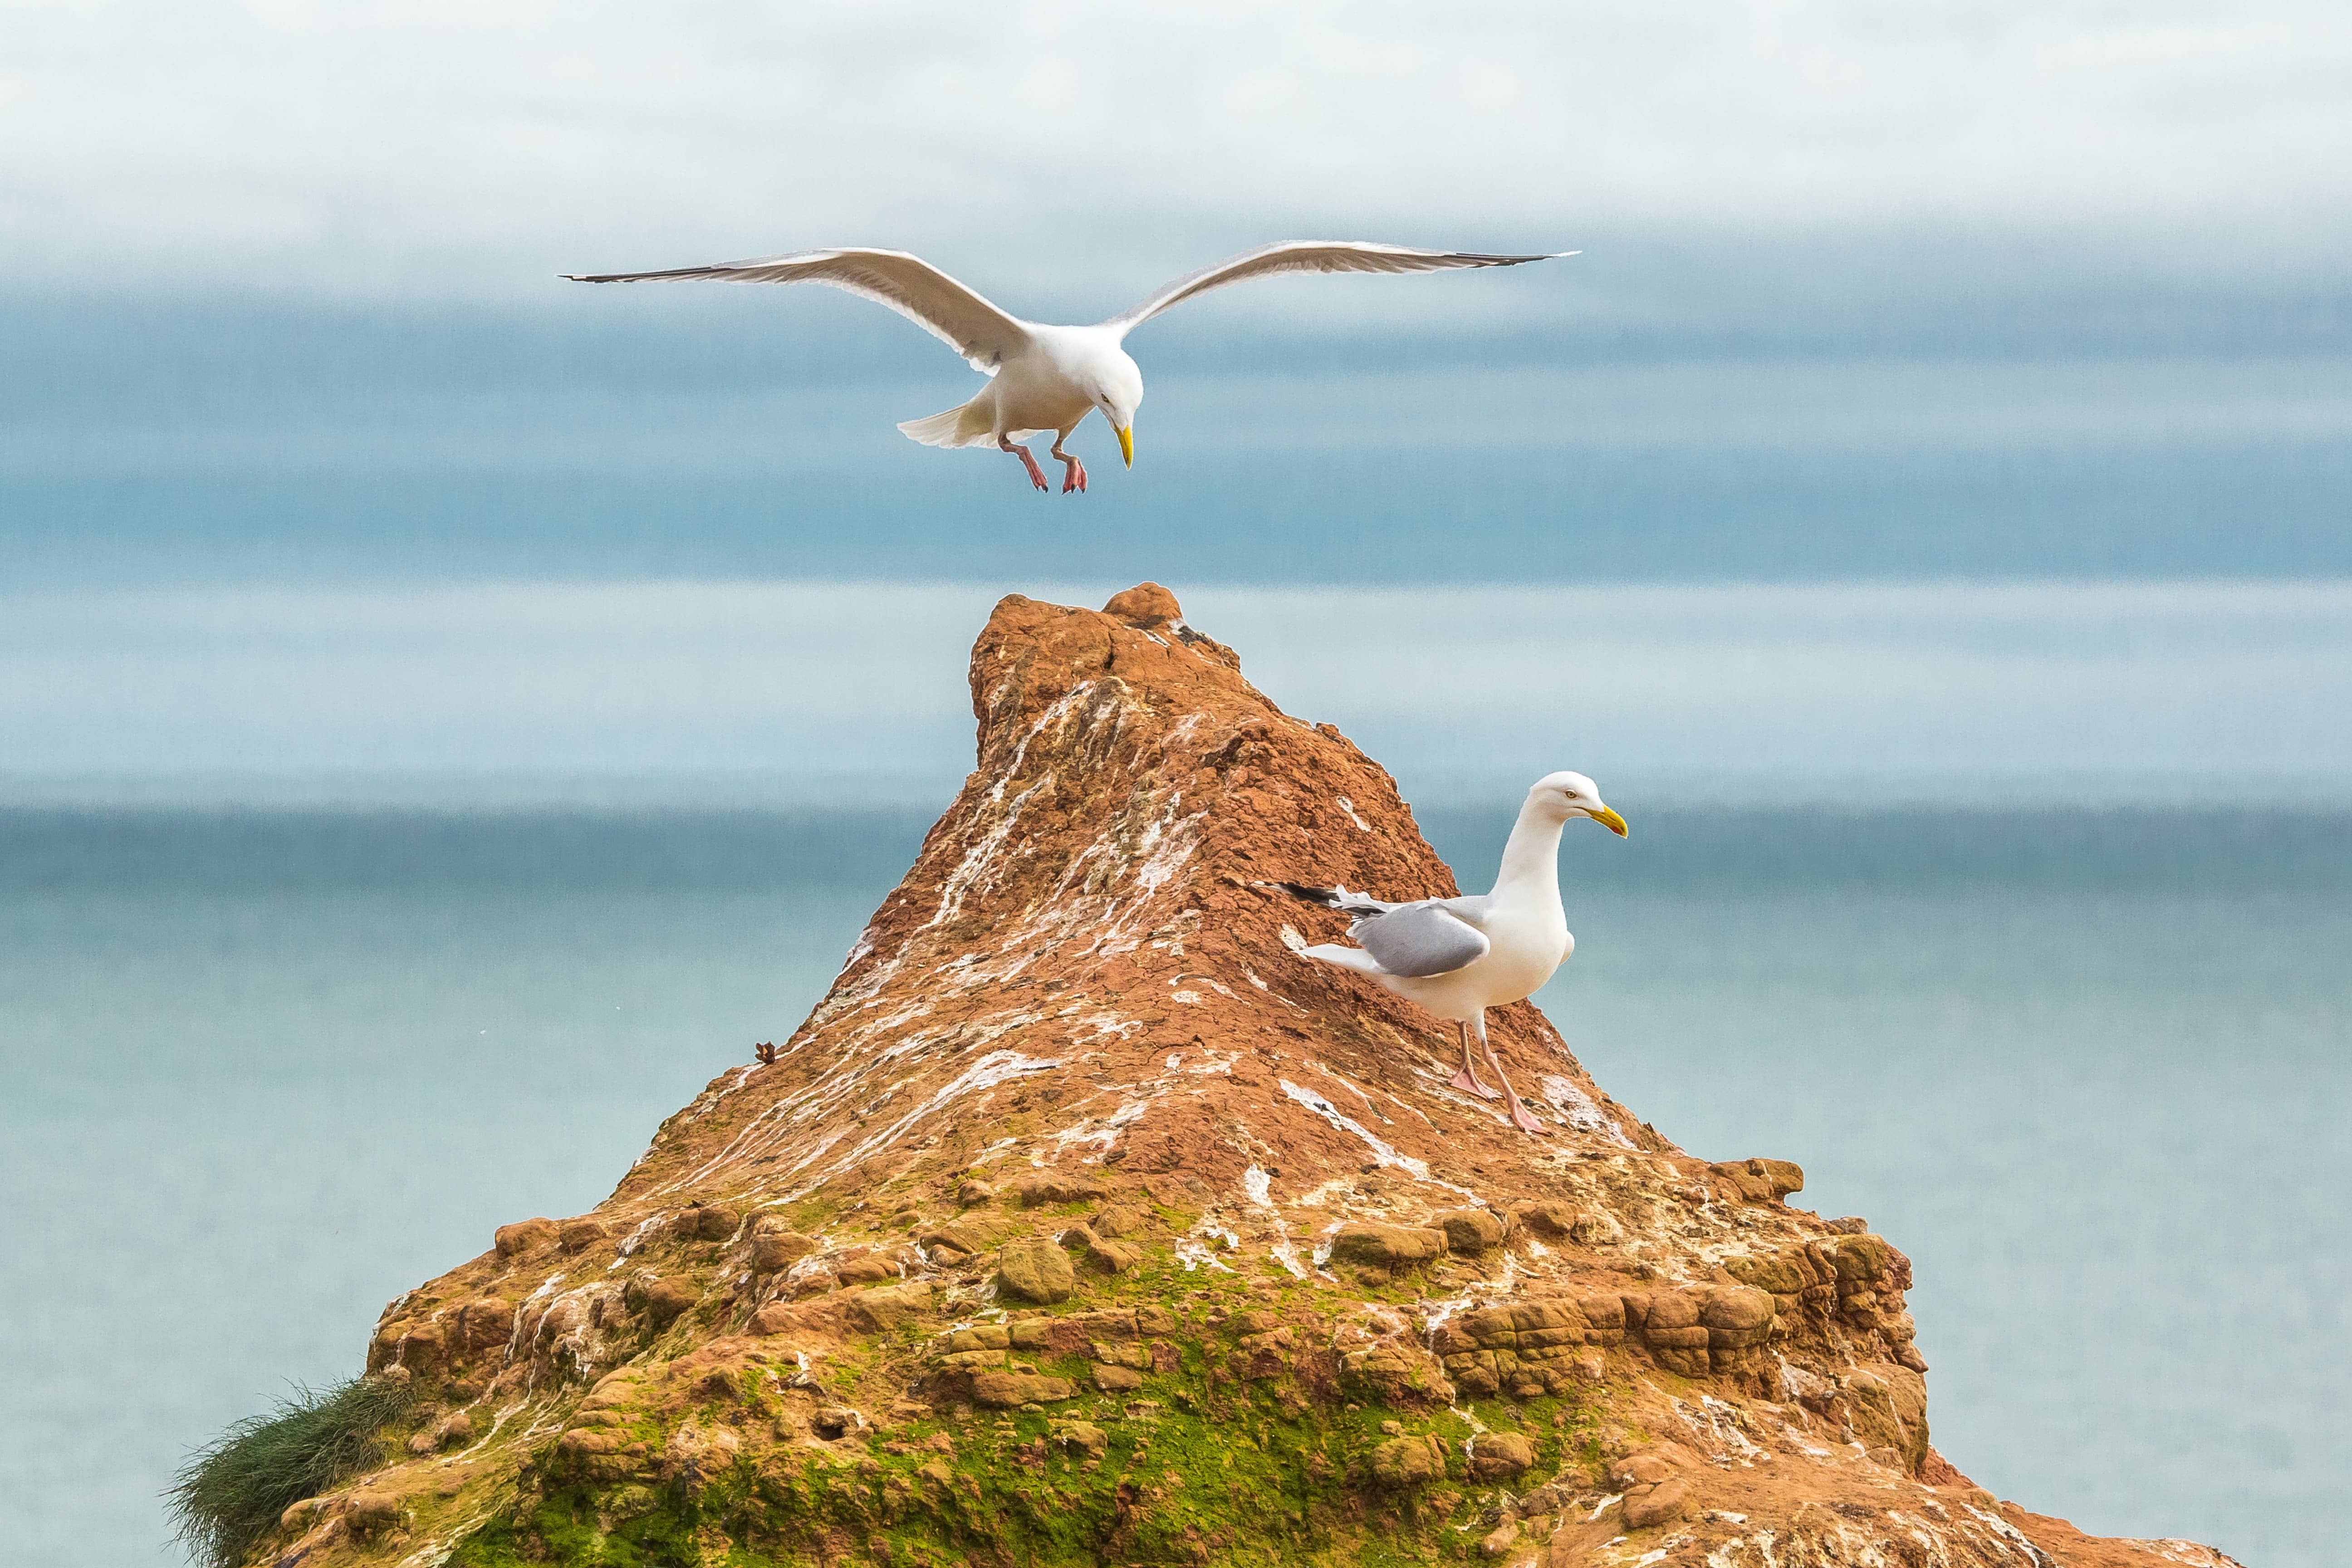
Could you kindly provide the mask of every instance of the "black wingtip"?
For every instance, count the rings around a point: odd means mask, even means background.
[[[1274,883],[1299,900],[1328,908],[1338,908],[1339,889],[1318,887],[1286,881]]]

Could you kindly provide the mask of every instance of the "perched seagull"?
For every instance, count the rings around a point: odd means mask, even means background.
[[[1302,955],[1369,975],[1390,990],[1455,1023],[1464,1056],[1453,1086],[1485,1099],[1507,1099],[1513,1124],[1532,1134],[1547,1131],[1517,1097],[1487,1037],[1485,1011],[1526,998],[1541,986],[1574,950],[1559,892],[1557,854],[1563,826],[1571,819],[1590,817],[1623,837],[1628,830],[1622,816],[1602,803],[1591,779],[1576,772],[1549,773],[1532,787],[1506,844],[1494,890],[1484,896],[1387,902],[1339,889],[1278,883],[1296,897],[1355,916],[1350,932],[1360,947],[1324,944],[1303,948]],[[1472,1029],[1502,1086],[1500,1095],[1479,1080],[1470,1055]]]
[[[646,272],[562,276],[589,283],[688,279],[828,285],[880,303],[906,316],[953,348],[992,382],[958,408],[898,426],[917,443],[945,447],[992,446],[1019,458],[1038,491],[1049,489],[1046,478],[1023,441],[1052,431],[1051,455],[1066,465],[1063,493],[1087,489],[1086,466],[1063,446],[1078,423],[1098,409],[1116,433],[1127,467],[1133,466],[1133,418],[1144,393],[1140,370],[1120,345],[1132,329],[1183,300],[1237,282],[1284,273],[1420,273],[1460,268],[1513,266],[1552,257],[1442,252],[1362,242],[1285,241],[1250,251],[1171,282],[1127,311],[1094,326],[1061,326],[1022,321],[911,253],[875,248],[823,249],[716,265]]]

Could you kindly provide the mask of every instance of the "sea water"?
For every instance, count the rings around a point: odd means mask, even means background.
[[[1539,1000],[1612,1094],[1697,1154],[1792,1158],[1809,1173],[1800,1205],[1864,1216],[1912,1257],[1936,1446],[1983,1485],[2097,1532],[2196,1536],[2270,1568],[2335,1563],[2351,1530],[2351,1192],[2352,814],[2328,809],[2034,809],[2013,804],[1962,808],[1643,811],[1632,839],[1571,833],[1562,860],[1577,955]],[[584,1211],[606,1194],[660,1121],[715,1074],[793,1030],[919,842],[927,820],[908,812],[186,810],[0,811],[0,1533],[9,1563],[34,1565],[175,1562],[157,1496],[190,1447],[287,1391],[351,1374],[386,1300],[486,1247],[498,1223]],[[1433,842],[1476,882],[1513,804],[1424,816]]]

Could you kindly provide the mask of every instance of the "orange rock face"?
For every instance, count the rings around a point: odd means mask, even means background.
[[[1710,1163],[1677,1150],[1602,1092],[1530,1004],[1489,1016],[1497,1050],[1549,1134],[1526,1137],[1490,1105],[1453,1089],[1448,1029],[1364,979],[1297,956],[1346,923],[1266,884],[1337,882],[1397,898],[1456,892],[1386,773],[1337,731],[1286,717],[1244,679],[1235,654],[1186,626],[1172,595],[1145,584],[1097,612],[1006,598],[971,658],[978,765],[808,1021],[765,1062],[729,1071],[673,1118],[594,1216],[507,1226],[492,1250],[388,1308],[369,1365],[425,1392],[419,1429],[489,1434],[367,1477],[368,1521],[322,1504],[268,1547],[364,1557],[450,1550],[452,1563],[591,1559],[613,1537],[653,1561],[1353,1561],[1374,1542],[1536,1563],[2007,1563],[2160,1560],[1991,1500],[1927,1447],[1926,1367],[1903,1302],[1910,1265],[1892,1245],[1787,1205],[1802,1173],[1780,1159]]]
[[[885,1184],[929,1170],[1066,1170],[1203,1194],[1237,1188],[1253,1166],[1265,1173],[1267,1212],[1370,1163],[1436,1194],[1500,1205],[1523,1194],[1550,1194],[1563,1152],[1663,1146],[1599,1091],[1529,1004],[1496,1013],[1497,1047],[1561,1135],[1555,1145],[1531,1144],[1481,1102],[1448,1089],[1450,1033],[1407,1002],[1291,952],[1344,931],[1344,920],[1259,885],[1271,880],[1340,881],[1404,898],[1457,891],[1385,773],[1335,731],[1287,718],[1246,683],[1233,653],[1182,625],[1172,597],[1147,584],[1099,614],[1010,598],[992,617],[971,662],[980,768],[864,935],[831,994],[770,1066],[719,1084],[671,1127],[622,1187],[623,1203],[784,1201],[842,1184]]]

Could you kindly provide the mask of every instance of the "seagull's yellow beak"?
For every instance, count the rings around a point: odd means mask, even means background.
[[[1131,469],[1133,461],[1133,438],[1131,427],[1118,428],[1117,435],[1126,466]]]
[[[1628,827],[1621,815],[1612,808],[1602,806],[1588,814],[1595,820],[1621,837],[1628,837]]]

